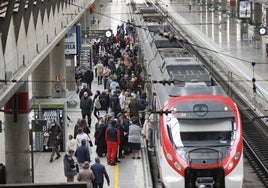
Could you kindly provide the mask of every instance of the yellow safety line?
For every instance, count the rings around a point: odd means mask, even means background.
[[[117,164],[114,169],[114,188],[119,188],[119,165]]]

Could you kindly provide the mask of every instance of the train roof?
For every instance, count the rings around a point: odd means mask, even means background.
[[[207,87],[201,84],[199,84],[192,87],[175,87],[177,86],[172,87],[170,91],[169,92],[169,96],[172,97],[184,96],[193,95],[210,95],[225,96],[225,94],[222,89],[219,86],[215,86]]]
[[[151,45],[153,50],[157,50],[159,55],[154,61],[151,65],[152,70],[156,73],[155,78],[159,76],[158,72],[160,68],[161,78],[167,80],[174,81],[172,85],[168,87],[168,92],[167,94],[171,97],[175,96],[196,95],[225,95],[221,88],[214,82],[210,74],[203,64],[194,57],[184,46],[180,41],[180,38],[173,32],[171,27],[167,24],[163,18],[155,9],[147,8],[140,8],[139,11],[143,18],[143,23],[148,29],[151,34],[151,43],[154,43],[155,48]]]
[[[178,43],[179,44],[174,44],[169,42],[161,41],[154,41],[156,42],[156,46],[160,48],[163,47],[162,49],[158,49],[159,52],[162,58],[164,58],[168,61],[171,61],[170,58],[175,58],[188,57],[192,57],[189,53],[188,51],[183,48],[180,47],[182,46]],[[170,48],[165,48],[168,46],[173,46]],[[189,61],[184,58],[182,58],[186,61]],[[188,60],[191,61],[190,59]]]

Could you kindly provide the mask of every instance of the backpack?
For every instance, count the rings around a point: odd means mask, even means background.
[[[107,106],[107,104],[106,97],[104,96],[98,97],[99,99],[100,105],[103,107]]]
[[[98,109],[100,109],[101,108],[101,104],[99,99],[99,95],[95,100],[94,102],[94,106]]]

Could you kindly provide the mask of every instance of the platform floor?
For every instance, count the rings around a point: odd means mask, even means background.
[[[143,164],[142,160],[133,160],[131,155],[127,155],[125,159],[121,159],[121,163],[115,166],[109,166],[106,162],[106,157],[101,158],[101,163],[105,165],[107,170],[110,177],[111,182],[109,187],[117,188],[122,187],[135,188],[139,187],[140,188],[146,187],[145,182],[146,182],[144,173],[143,168]],[[52,163],[49,162],[50,153],[45,153],[35,153],[35,183],[58,182],[66,182],[63,172],[63,165],[62,158],[56,160]],[[127,21],[128,17],[128,8],[125,1],[117,0],[112,1],[114,2],[106,1],[101,11],[100,21],[99,25],[92,26],[93,28],[103,30],[111,28],[115,34],[117,25],[121,25],[123,21]],[[79,106],[75,108],[68,108],[67,110],[69,116],[73,122],[69,122],[69,127],[67,127],[68,134],[73,134],[73,129],[77,119],[81,117]],[[92,90],[93,94],[97,90],[103,91],[103,85],[97,85],[97,81],[95,77],[92,86]],[[92,138],[94,138],[94,126],[97,120],[92,114],[92,125],[90,136]],[[94,158],[96,157],[96,153],[94,151],[90,158],[94,163]],[[78,102],[80,101],[77,95],[73,90],[72,92]],[[104,186],[104,187],[108,187],[106,180]],[[95,145],[91,150],[95,151]],[[64,154],[62,152],[62,157]]]

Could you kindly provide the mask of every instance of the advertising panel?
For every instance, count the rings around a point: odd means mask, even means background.
[[[251,19],[252,13],[252,2],[251,2],[248,0],[241,0],[239,1],[238,12],[238,17],[241,19]]]
[[[77,53],[77,35],[76,26],[74,26],[66,33],[65,38],[65,54],[68,55],[76,55]]]

